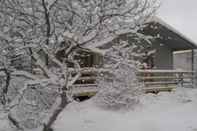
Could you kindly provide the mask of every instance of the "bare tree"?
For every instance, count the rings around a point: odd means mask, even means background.
[[[0,41],[2,53],[8,54],[7,48],[14,47],[14,51],[22,52],[31,57],[31,64],[33,63],[36,67],[41,69],[44,75],[40,78],[36,77],[31,71],[27,71],[23,69],[18,69],[14,66],[7,66],[11,64],[5,59],[1,59],[2,62],[6,70],[3,69],[8,77],[13,75],[24,76],[32,81],[36,83],[38,82],[42,83],[47,81],[57,86],[57,91],[59,95],[58,104],[52,108],[52,112],[44,122],[44,131],[48,131],[49,130],[59,114],[66,106],[70,101],[70,97],[67,92],[68,92],[70,88],[81,75],[79,71],[80,69],[80,64],[74,57],[78,49],[84,49],[104,55],[105,55],[106,51],[99,48],[103,45],[107,44],[121,35],[129,33],[145,39],[144,35],[139,33],[138,30],[142,28],[144,23],[153,15],[158,6],[157,0],[27,0],[0,0]],[[55,57],[58,51],[64,51],[64,57],[61,61]],[[71,62],[73,64],[73,68],[78,73],[73,76],[70,72],[68,66]],[[18,95],[22,96],[25,90],[28,86],[23,87]],[[50,62],[53,64],[58,71],[54,72],[51,67]],[[20,123],[16,124],[17,120],[10,119],[15,123],[16,127],[20,127]],[[6,91],[10,86],[6,83]],[[8,69],[12,73],[6,73]],[[21,98],[18,102],[20,103]]]

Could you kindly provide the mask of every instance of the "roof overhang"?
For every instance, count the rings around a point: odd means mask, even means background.
[[[197,49],[197,44],[185,36],[169,25],[164,22],[164,21],[157,17],[154,17],[151,21],[147,23],[147,25],[143,30],[143,32],[144,34],[153,36],[160,43],[164,44],[170,48],[174,51],[185,50]]]

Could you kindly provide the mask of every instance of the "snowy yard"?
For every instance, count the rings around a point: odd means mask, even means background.
[[[197,131],[197,89],[192,89],[178,88],[177,91],[155,94],[143,94],[142,90],[146,92],[150,90],[156,92],[163,89],[154,89],[158,86],[160,87],[167,86],[168,91],[177,85],[184,85],[187,78],[187,84],[195,83],[196,69],[196,52],[192,51],[191,63],[192,71],[172,70],[173,66],[173,51],[192,50],[197,49],[197,45],[192,41],[166,23],[157,16],[157,11],[160,6],[160,0],[8,0],[0,0],[0,108],[0,131],[113,131],[170,131]],[[99,90],[94,98],[81,103],[73,102],[69,104],[73,96],[83,92],[98,91],[96,90],[89,87],[96,86]],[[108,107],[122,110],[112,110],[101,108],[102,104]],[[156,69],[170,69],[168,70],[158,70]],[[128,106],[127,110],[122,108]],[[85,89],[76,89],[79,87]]]
[[[170,92],[162,92],[157,95],[151,94],[146,94],[140,98],[140,104],[134,109],[127,111],[114,111],[104,110],[100,108],[95,105],[93,100],[86,101],[79,104],[77,103],[70,104],[60,115],[54,126],[55,131],[132,131],[130,130],[137,131],[197,131],[197,89],[189,89],[179,88],[174,92],[168,93]]]

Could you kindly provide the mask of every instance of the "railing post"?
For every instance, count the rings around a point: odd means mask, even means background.
[[[193,61],[192,65],[193,71],[193,87],[196,88],[197,88],[197,50],[195,50],[197,49],[193,50],[192,56],[193,54],[192,58],[193,56]]]
[[[194,71],[192,76],[193,76],[192,80],[192,84],[193,88],[197,88],[197,70]]]
[[[182,88],[183,86],[183,73],[179,72],[176,73],[178,80],[177,79],[178,87],[180,85]]]

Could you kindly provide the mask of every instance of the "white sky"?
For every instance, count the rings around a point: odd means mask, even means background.
[[[172,26],[187,37],[196,42],[197,44],[197,0],[161,0],[161,6],[158,12],[158,16],[164,20],[167,23]]]

